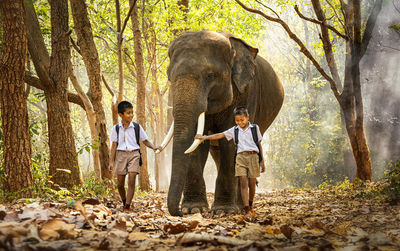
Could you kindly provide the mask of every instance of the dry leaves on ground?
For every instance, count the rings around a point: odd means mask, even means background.
[[[144,197],[135,198],[134,209],[129,213],[122,213],[120,203],[111,201],[101,202],[95,199],[65,203],[37,202],[29,204],[0,205],[0,249],[53,250],[67,249],[84,250],[155,249],[210,249],[228,250],[267,249],[285,250],[336,249],[356,250],[363,249],[396,250],[400,249],[400,207],[390,205],[376,197],[367,199],[355,196],[353,192],[334,190],[278,190],[256,195],[254,214],[247,218],[239,214],[220,217],[210,213],[196,214],[183,217],[173,217],[168,214],[165,193],[151,193]],[[209,194],[209,201],[212,205],[212,194]]]

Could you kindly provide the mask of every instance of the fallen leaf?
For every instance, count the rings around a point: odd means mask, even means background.
[[[147,234],[143,232],[133,232],[129,234],[126,240],[131,243],[132,242],[134,242],[140,240],[144,240],[148,239]]]
[[[102,203],[97,199],[91,198],[89,199],[88,199],[82,202],[83,205],[87,204],[94,205],[98,205]]]
[[[188,229],[187,228],[186,224],[180,222],[178,223],[168,223],[164,225],[163,230],[171,234],[176,234],[184,232]]]
[[[280,228],[280,231],[284,234],[286,238],[291,239],[292,235],[292,234],[294,231],[294,229],[289,226],[291,225],[286,224],[284,226],[283,224]]]
[[[77,233],[74,229],[76,224],[69,224],[60,219],[53,219],[43,224],[43,225],[40,231],[40,235],[41,239],[46,240],[67,239],[76,238],[78,235],[78,231]]]

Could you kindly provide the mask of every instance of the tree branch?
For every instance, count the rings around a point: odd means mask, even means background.
[[[343,28],[344,29],[345,29],[345,25],[341,19],[340,18],[335,8],[329,0],[326,0],[326,1],[333,11],[335,16],[336,16],[337,19],[341,24]]]
[[[69,102],[73,103],[78,105],[84,109],[85,109],[85,107],[82,100],[79,95],[68,91],[67,94],[67,98]]]
[[[134,0],[134,2],[130,8],[126,17],[123,24],[121,31],[119,35],[120,36],[122,37],[122,35],[126,27],[127,23],[128,22],[132,12],[136,4],[137,0]]]
[[[103,74],[102,73],[101,77],[104,84],[111,95],[113,98],[115,95],[113,91],[108,84]]]
[[[263,16],[266,19],[270,21],[279,23],[285,30],[291,39],[295,41],[300,47],[300,52],[301,52],[309,59],[324,78],[328,81],[333,92],[335,96],[339,101],[340,97],[340,93],[339,93],[335,82],[322,68],[309,51],[299,38],[293,33],[289,27],[283,20],[269,16],[262,12],[258,10],[253,9],[246,6],[241,2],[239,0],[235,0],[239,5],[247,11],[253,13]]]
[[[268,9],[274,13],[277,17],[277,18],[281,18],[280,17],[277,13],[278,12],[276,12],[271,8],[267,6],[260,2],[261,1],[256,0],[257,4],[258,3],[267,9]]]
[[[72,38],[71,36],[70,39],[70,40],[73,47],[78,53],[80,55],[82,55],[80,49],[76,43]]]
[[[25,71],[24,79],[25,83],[27,83],[29,85],[41,90],[45,90],[45,89],[42,84],[39,78],[40,77],[35,76],[30,72],[29,71]]]
[[[41,79],[40,81],[39,77],[35,76],[30,72],[26,71],[24,77],[24,81],[29,85],[41,90],[45,91],[45,89],[42,84]],[[68,101],[76,104],[84,108],[84,105],[81,99],[78,95],[71,92],[67,92],[67,97]]]
[[[360,59],[362,58],[366,51],[371,38],[372,37],[372,33],[376,23],[377,17],[381,10],[382,6],[382,0],[376,0],[374,7],[368,19],[364,33],[361,44]]]
[[[33,4],[32,0],[24,1],[25,12],[25,16],[26,30],[28,42],[28,49],[35,68],[37,74],[40,79],[41,83],[42,89],[52,87],[53,83],[49,75],[50,61],[50,57],[48,52],[41,32],[39,23]]]
[[[339,36],[346,40],[347,40],[350,38],[346,35],[344,35],[340,33],[337,29],[330,25],[325,23],[326,22],[321,21],[311,18],[305,17],[299,10],[297,5],[296,4],[294,8],[299,17],[303,19],[311,22],[317,24],[322,25],[326,27],[334,32]]]
[[[332,45],[329,34],[329,30],[328,30],[327,26],[323,25],[325,22],[325,14],[323,10],[319,0],[311,0],[314,11],[318,19],[322,24],[320,25],[321,31],[321,38],[323,45],[323,49],[325,53],[325,58],[331,73],[334,81],[336,82],[339,87],[339,89],[343,89],[341,87],[341,82],[334,56]]]

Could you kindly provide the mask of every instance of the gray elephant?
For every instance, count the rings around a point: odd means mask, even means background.
[[[174,121],[169,136],[173,136],[173,145],[171,179],[168,194],[168,210],[172,216],[181,216],[185,213],[193,213],[208,210],[205,182],[203,176],[203,171],[209,151],[217,165],[218,175],[216,181],[215,197],[212,209],[215,213],[226,212],[233,212],[240,209],[241,200],[238,188],[238,182],[234,175],[234,157],[235,147],[233,141],[229,142],[225,139],[201,143],[194,141],[195,133],[208,134],[221,132],[234,126],[233,109],[238,106],[244,106],[248,108],[251,122],[258,124],[262,133],[270,126],[282,106],[284,93],[283,86],[269,63],[258,55],[258,49],[252,47],[242,40],[228,33],[219,33],[211,31],[186,32],[172,42],[169,51],[170,64],[167,72],[173,99],[173,113]],[[182,212],[179,208],[182,192],[184,196],[182,202]]]

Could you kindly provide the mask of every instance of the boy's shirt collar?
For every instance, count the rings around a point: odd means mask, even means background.
[[[131,121],[128,127],[129,128],[130,127],[134,127],[133,122],[134,121]],[[122,121],[120,121],[118,125],[120,126],[118,127],[123,127]]]

